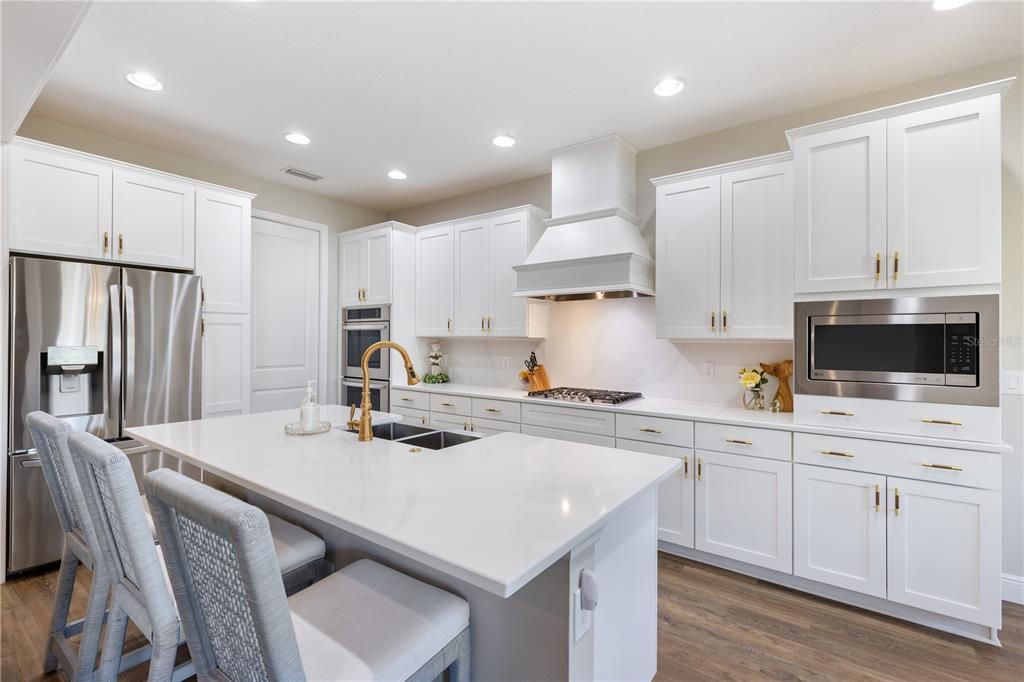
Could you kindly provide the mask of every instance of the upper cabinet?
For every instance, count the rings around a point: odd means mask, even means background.
[[[1001,279],[1001,169],[1000,98],[1012,81],[1002,81],[789,131],[795,166],[795,292],[810,293],[999,284]]]
[[[657,263],[656,331],[660,338],[691,340],[712,339],[792,339],[792,282],[788,274],[792,266],[792,175],[788,153],[654,179],[657,205],[656,255]]]
[[[196,217],[195,270],[203,279],[203,291],[204,311],[211,313],[226,313],[247,314],[251,313],[251,195],[201,188],[196,193]]]
[[[113,233],[115,237],[114,259],[128,263],[141,263],[169,268],[192,269],[195,263],[196,194],[194,185],[174,178],[130,169],[115,168],[113,174]]]
[[[392,229],[389,225],[382,227],[375,226],[371,229],[342,234],[339,238],[339,262],[340,266],[339,287],[339,296],[342,306],[351,306],[365,304],[390,304],[392,300]]]
[[[416,305],[416,332],[418,336],[450,335],[455,336],[532,337],[544,336],[547,304],[513,295],[516,284],[514,266],[523,262],[542,229],[542,213],[534,207],[527,206],[463,219],[421,229],[416,234],[416,274],[417,278]]]

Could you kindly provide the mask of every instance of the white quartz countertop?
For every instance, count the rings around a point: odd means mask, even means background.
[[[128,428],[128,435],[251,490],[498,595],[508,597],[588,537],[599,530],[606,520],[680,467],[679,459],[515,434],[501,434],[443,450],[412,453],[410,446],[379,439],[360,444],[355,433],[337,430],[314,436],[287,436],[282,427],[297,416],[293,410]],[[321,417],[337,424],[347,419],[347,408],[322,405]]]
[[[397,382],[392,385],[392,390],[404,390],[516,401],[555,406],[611,411],[617,413],[670,418],[792,431],[797,432],[839,436],[978,451],[1006,453],[1013,451],[1007,444],[936,438],[912,435],[802,424],[795,421],[792,413],[774,413],[713,404],[657,398],[644,398],[619,405],[601,405],[530,397],[525,389],[480,386],[454,383],[405,385]]]

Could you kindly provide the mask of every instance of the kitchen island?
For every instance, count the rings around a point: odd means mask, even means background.
[[[282,426],[296,417],[294,410],[131,428],[128,435],[203,469],[204,480],[322,535],[330,557],[338,567],[367,556],[465,597],[470,603],[474,679],[651,679],[656,670],[657,592],[657,485],[681,466],[676,459],[509,433],[434,451],[379,439],[360,443],[354,433],[337,430],[313,437],[285,436]],[[594,571],[599,588],[598,606],[592,611],[580,610],[579,578],[585,568]],[[325,406],[321,416],[338,425],[348,413],[341,406]]]

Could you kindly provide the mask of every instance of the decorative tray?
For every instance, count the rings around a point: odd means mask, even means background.
[[[328,432],[331,428],[331,423],[327,421],[320,421],[317,427],[311,431],[303,431],[300,426],[300,422],[296,421],[285,425],[284,429],[286,434],[300,436],[304,436],[320,434]]]

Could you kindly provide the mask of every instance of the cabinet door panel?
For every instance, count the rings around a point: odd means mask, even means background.
[[[690,548],[694,547],[694,456],[693,449],[625,439],[616,439],[616,448],[677,458],[681,460],[681,467],[658,486],[658,532],[659,540]]]
[[[697,479],[695,489],[695,547],[700,550],[786,573],[792,573],[792,465],[788,462],[697,450]]]
[[[886,593],[886,524],[885,495],[886,481],[884,476],[805,465],[794,465],[794,575],[883,598]]]
[[[793,290],[792,270],[793,250],[792,216],[793,212],[791,162],[785,162],[726,174],[722,176],[721,285],[721,333],[723,338],[792,338]]]
[[[659,293],[655,300],[658,338],[688,339],[713,338],[718,336],[720,293],[720,243],[721,187],[720,176],[711,176],[657,187],[657,205],[658,223],[656,252],[659,265],[656,271],[656,286]]]
[[[794,139],[795,225],[795,291],[801,293],[867,290],[885,288],[884,264],[886,256],[885,137],[886,121],[876,121]],[[875,278],[876,253],[883,262],[882,277]]]
[[[117,261],[174,268],[193,269],[195,260],[195,188],[191,185],[171,178],[125,169],[115,169],[113,181],[113,230],[115,234],[114,257]]]
[[[1001,505],[999,492],[891,477],[887,480],[889,488],[888,541],[888,598],[893,601],[992,627],[1001,626],[1001,578],[1000,555],[1001,529]],[[900,499],[898,514],[896,508],[896,496]]]
[[[208,313],[204,315],[203,356],[203,417],[245,414],[250,411],[251,328],[249,315]]]
[[[367,244],[365,235],[349,236],[342,235],[339,239],[339,260],[341,271],[339,277],[339,297],[342,306],[354,306],[362,303],[361,293],[364,286],[364,265],[367,259],[366,254]]]
[[[416,258],[416,331],[418,336],[431,336],[446,335],[451,332],[453,269],[452,229],[449,227],[418,232],[416,236],[417,253]]]
[[[994,94],[983,98],[948,105],[889,119],[887,133],[888,191],[888,231],[890,266],[890,287],[920,287],[999,283],[1001,275],[1001,174],[1000,95]],[[897,251],[900,257],[899,278],[894,278],[894,260]]]
[[[11,250],[94,259],[110,258],[110,238],[112,215],[112,167],[100,163],[10,144],[6,149],[7,161],[9,246]]]
[[[454,300],[453,333],[463,336],[477,336],[485,334],[486,320],[490,306],[489,260],[487,223],[482,222],[454,227]]]
[[[197,192],[196,217],[196,272],[203,277],[204,310],[211,313],[250,313],[251,271],[251,200],[245,197],[200,188]]]
[[[492,289],[489,316],[491,320],[487,330],[490,335],[509,337],[523,337],[528,336],[527,299],[513,296],[516,285],[516,273],[512,266],[521,264],[527,257],[527,218],[525,214],[496,219],[489,228],[489,265]]]
[[[365,270],[363,277],[365,290],[364,303],[375,304],[386,304],[391,302],[391,231],[388,227],[368,234],[365,236],[366,252]]]

